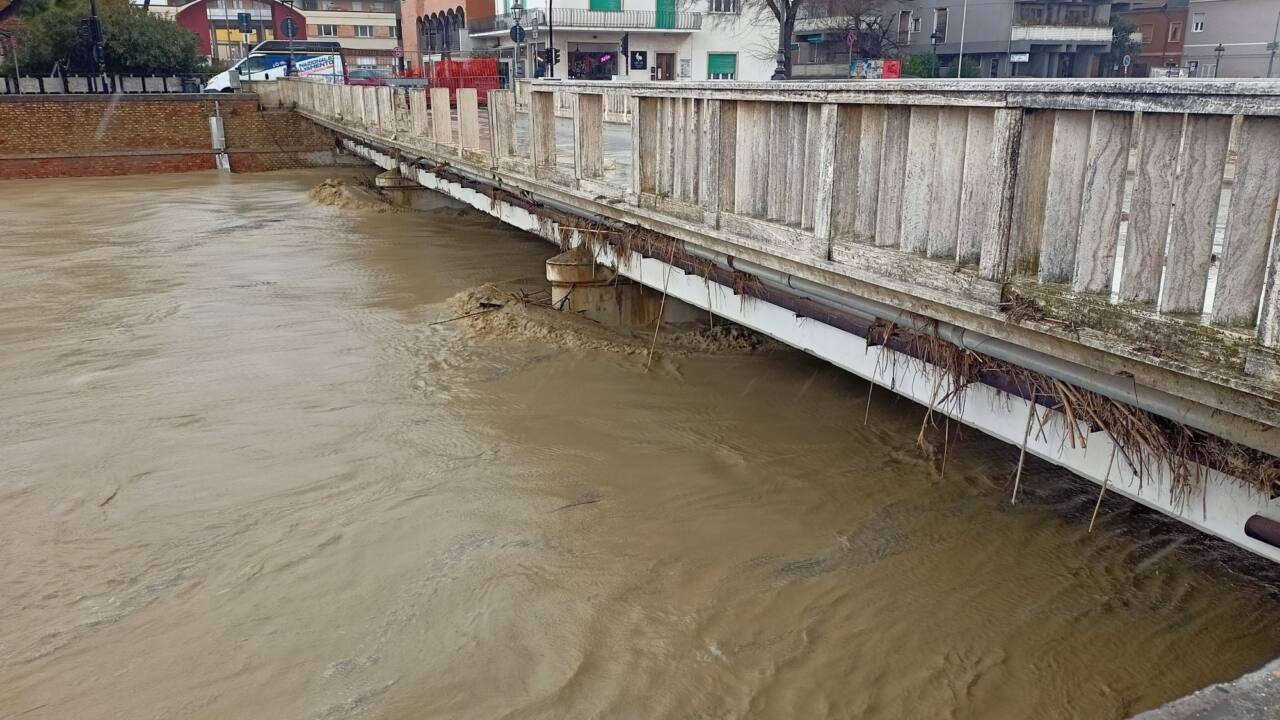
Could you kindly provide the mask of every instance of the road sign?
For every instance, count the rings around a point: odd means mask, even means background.
[[[281,33],[287,38],[291,39],[296,38],[299,33],[299,27],[297,22],[292,18],[285,18],[280,24]]]
[[[1122,57],[1122,65],[1127,68],[1132,64],[1132,59],[1130,55],[1127,54]]]
[[[849,48],[851,49],[855,46],[856,42],[856,36],[852,31],[847,34],[846,41]]]
[[[1022,63],[1029,62],[1029,53],[1010,53],[1009,58],[1009,63]]]
[[[240,33],[247,35],[253,31],[252,24],[253,17],[251,13],[247,12],[241,12],[237,14]]]
[[[392,51],[393,57],[398,59],[402,58],[404,54],[403,49],[399,46],[395,46]]]
[[[526,33],[524,28],[518,24],[511,26],[510,32],[510,36],[513,42],[518,44],[524,42],[525,40]]]

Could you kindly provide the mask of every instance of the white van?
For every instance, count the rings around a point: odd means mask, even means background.
[[[344,83],[345,70],[340,45],[335,42],[289,41],[270,40],[257,44],[249,55],[224,72],[212,77],[205,87],[205,92],[232,92],[240,85],[238,81],[233,82],[233,73],[239,77],[235,80],[251,81],[274,80],[286,76],[291,55],[293,59],[294,75],[321,82]]]

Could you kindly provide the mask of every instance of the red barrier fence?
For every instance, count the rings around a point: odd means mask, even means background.
[[[456,60],[446,59],[432,62],[422,67],[401,73],[403,77],[420,77],[428,80],[428,87],[441,87],[450,89],[451,102],[456,101],[456,90],[460,88],[476,88],[480,104],[487,104],[487,93],[501,88],[497,57],[479,57]]]

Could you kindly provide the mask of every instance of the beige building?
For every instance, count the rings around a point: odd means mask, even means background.
[[[261,41],[283,39],[279,24],[285,16],[300,17],[298,40],[335,40],[342,46],[349,66],[378,66],[390,68],[396,65],[395,48],[400,45],[398,0],[300,0],[290,3],[273,0],[194,0],[190,2],[151,0],[150,12],[173,19],[197,34],[202,52],[218,60],[235,62]],[[239,20],[242,13],[250,16],[249,32],[243,32]]]
[[[307,37],[312,40],[335,40],[343,46],[349,67],[366,66],[395,67],[394,49],[400,45],[398,9],[400,4],[395,0],[301,0],[299,8],[307,21]]]

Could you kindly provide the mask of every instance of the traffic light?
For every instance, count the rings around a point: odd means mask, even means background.
[[[624,59],[628,58],[630,53],[629,42],[629,33],[623,33],[621,40],[621,55]]]
[[[553,47],[548,50],[548,58],[549,64],[553,66],[558,65],[560,58],[560,52],[558,48]]]

